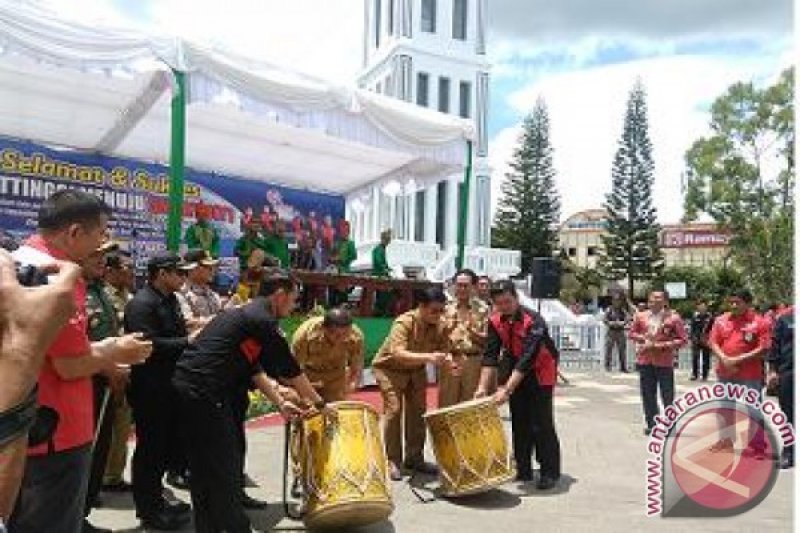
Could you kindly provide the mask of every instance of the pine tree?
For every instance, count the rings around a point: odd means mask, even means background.
[[[555,171],[553,165],[553,151],[550,141],[550,126],[548,112],[544,100],[540,98],[532,111],[523,121],[522,132],[510,163],[511,171],[507,173],[502,189],[502,197],[499,202],[492,235],[492,246],[521,250],[521,269],[523,273],[531,272],[533,257],[550,257],[557,246],[557,226],[560,215],[560,201],[555,185]]]
[[[612,167],[612,190],[606,197],[605,208],[607,212],[607,234],[602,237],[604,248],[599,267],[605,279],[616,281],[627,277],[629,294],[633,294],[634,282],[638,280],[652,280],[663,268],[663,255],[659,246],[659,227],[655,208],[652,202],[652,190],[654,179],[654,165],[652,155],[652,147],[649,137],[645,88],[638,80],[629,95],[622,134]]]

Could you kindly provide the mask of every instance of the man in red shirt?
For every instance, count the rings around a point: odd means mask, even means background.
[[[58,424],[49,442],[29,449],[21,490],[9,524],[10,530],[20,533],[73,533],[81,531],[94,432],[94,409],[91,376],[97,373],[114,371],[117,364],[134,364],[142,361],[150,354],[150,344],[132,336],[110,338],[91,344],[87,336],[86,286],[83,280],[77,280],[73,293],[75,312],[47,350],[38,381],[38,403],[58,413]],[[96,196],[78,190],[60,190],[43,202],[38,215],[38,233],[12,254],[15,260],[22,264],[38,266],[51,264],[57,261],[82,263],[106,240],[110,208]]]
[[[53,264],[54,270],[60,274],[46,286],[29,289],[21,287],[18,282],[13,261],[10,255],[0,248],[0,373],[3,385],[0,389],[0,483],[0,531],[12,512],[24,470],[28,431],[35,415],[36,401],[34,389],[39,370],[44,360],[44,352],[74,311],[73,289],[81,271],[76,265],[65,263]]]
[[[727,299],[730,311],[717,318],[710,333],[709,344],[717,363],[716,372],[720,382],[739,384],[758,391],[760,397],[764,381],[763,359],[771,345],[771,326],[769,320],[758,315],[752,307],[753,295],[747,290],[739,290]],[[730,438],[723,438],[712,447],[713,451],[733,450],[733,443]],[[747,453],[762,457],[764,452],[764,443],[755,442]],[[730,426],[734,420],[725,420],[723,428]]]
[[[652,291],[648,299],[648,309],[635,314],[628,336],[636,344],[637,358],[637,366],[640,376],[640,387],[646,424],[645,434],[649,435],[655,425],[655,418],[659,412],[657,394],[659,388],[664,409],[674,401],[674,361],[678,351],[687,341],[686,329],[682,320],[677,313],[667,308],[667,294],[663,291]]]

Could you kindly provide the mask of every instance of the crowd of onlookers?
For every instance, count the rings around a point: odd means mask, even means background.
[[[687,323],[676,311],[669,309],[668,294],[662,290],[650,293],[647,309],[635,308],[619,293],[613,295],[610,304],[603,313],[603,322],[607,328],[604,361],[606,371],[611,371],[616,357],[619,372],[628,373],[628,342],[633,341],[646,422],[645,433],[651,434],[659,410],[656,396],[659,391],[664,409],[674,401],[674,368],[678,367],[678,351],[688,344],[691,352],[691,380],[708,381],[713,363],[719,382],[739,384],[757,391],[759,398],[763,391],[777,396],[782,409],[791,422],[794,414],[794,308],[790,306],[770,305],[761,313],[753,306],[753,296],[747,289],[731,291],[722,306],[724,311],[714,315],[706,301],[698,299]],[[793,445],[783,450],[780,462],[781,468],[791,468],[794,464]],[[722,439],[713,447],[714,451],[732,450],[733,442],[729,439]],[[747,449],[756,457],[763,458],[765,447],[762,441]]]

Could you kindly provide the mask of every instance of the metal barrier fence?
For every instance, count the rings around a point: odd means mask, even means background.
[[[606,344],[606,326],[601,324],[570,324],[550,323],[548,326],[555,343],[560,352],[560,366],[566,370],[596,370],[604,368]],[[687,346],[679,351],[678,362],[678,368],[682,370],[691,370],[691,349]],[[629,370],[634,370],[636,358],[633,342],[627,340],[626,353],[626,365]],[[618,370],[619,366],[616,346],[612,352],[612,369]]]

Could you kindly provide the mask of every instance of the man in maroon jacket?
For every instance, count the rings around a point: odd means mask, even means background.
[[[491,292],[494,310],[489,320],[487,347],[482,363],[481,379],[475,396],[482,397],[486,395],[490,385],[496,376],[500,385],[493,398],[499,405],[509,401],[511,415],[513,448],[516,464],[518,481],[531,481],[533,476],[532,457],[534,446],[541,464],[541,474],[537,486],[541,491],[554,488],[561,474],[560,445],[554,424],[553,405],[553,390],[556,382],[558,352],[549,334],[546,323],[539,314],[520,305],[514,284],[508,280],[493,285]]]

